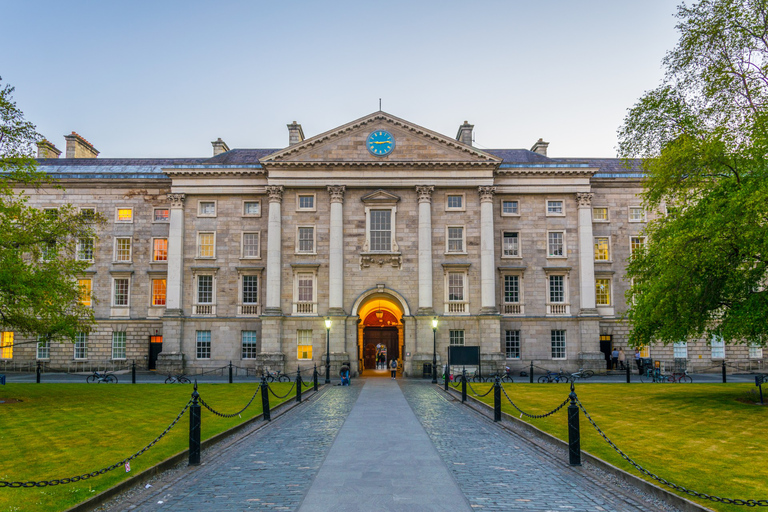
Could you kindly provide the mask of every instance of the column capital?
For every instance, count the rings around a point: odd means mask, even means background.
[[[418,195],[418,202],[421,203],[425,202],[430,203],[432,202],[432,194],[434,191],[434,186],[428,186],[424,185],[422,186],[416,186],[415,188]]]
[[[282,185],[278,186],[266,186],[266,191],[269,197],[269,201],[270,203],[274,202],[281,203],[284,191],[284,187]]]
[[[343,203],[344,196],[345,190],[345,186],[341,185],[328,185],[327,189],[330,196],[330,203]]]
[[[496,186],[479,186],[478,189],[479,194],[481,203],[486,202],[493,202],[493,196],[496,191]]]
[[[172,208],[184,208],[185,194],[181,193],[176,194],[167,194],[167,198],[170,202]]]
[[[582,208],[583,207],[591,207],[592,197],[593,199],[593,193],[577,193],[576,196],[578,204],[578,207]]]

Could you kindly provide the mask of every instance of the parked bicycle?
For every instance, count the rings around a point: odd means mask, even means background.
[[[582,379],[586,379],[590,378],[594,376],[594,371],[590,370],[579,369],[579,371],[571,374],[570,375],[571,380]]]
[[[477,371],[475,371],[470,374],[465,375],[468,382],[480,383],[485,382],[485,378]],[[464,374],[458,374],[454,376],[454,382],[461,383],[464,377]]]
[[[569,375],[562,370],[558,372],[547,371],[546,375],[543,375],[538,378],[538,383],[569,383],[570,379]]]
[[[275,372],[271,372],[267,369],[265,376],[267,382],[270,383],[277,381],[278,382],[290,382],[290,377],[286,374],[278,370]]]
[[[106,372],[102,374],[97,371],[94,371],[93,375],[88,376],[86,379],[86,383],[117,383],[118,381],[117,377],[110,373]]]
[[[505,367],[505,371],[503,372],[491,375],[486,379],[486,382],[495,382],[496,377],[499,377],[500,382],[505,383],[513,383],[514,381],[510,367]]]
[[[166,384],[172,383],[189,384],[191,383],[190,379],[183,374],[169,374],[165,381]]]
[[[692,376],[688,375],[687,370],[678,370],[673,372],[668,377],[669,382],[674,383],[693,383]]]
[[[644,369],[643,373],[640,375],[640,379],[643,383],[647,382],[658,383],[668,382],[668,378],[666,375],[662,374],[659,368],[649,367]]]

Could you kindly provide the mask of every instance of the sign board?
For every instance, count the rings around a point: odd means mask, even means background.
[[[452,366],[479,366],[480,362],[480,347],[456,346],[449,346],[449,351],[448,355],[449,359],[449,364]]]

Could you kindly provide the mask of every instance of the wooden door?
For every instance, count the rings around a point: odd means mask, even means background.
[[[399,358],[399,339],[397,327],[366,327],[363,332],[364,342],[363,350],[364,364],[365,369],[374,369],[376,366],[376,348],[379,343],[387,347],[387,363],[394,358]]]

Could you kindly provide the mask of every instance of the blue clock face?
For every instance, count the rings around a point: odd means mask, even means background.
[[[368,149],[373,155],[380,156],[385,156],[392,152],[395,146],[394,137],[389,132],[382,130],[378,130],[371,133],[366,140],[366,145]]]

